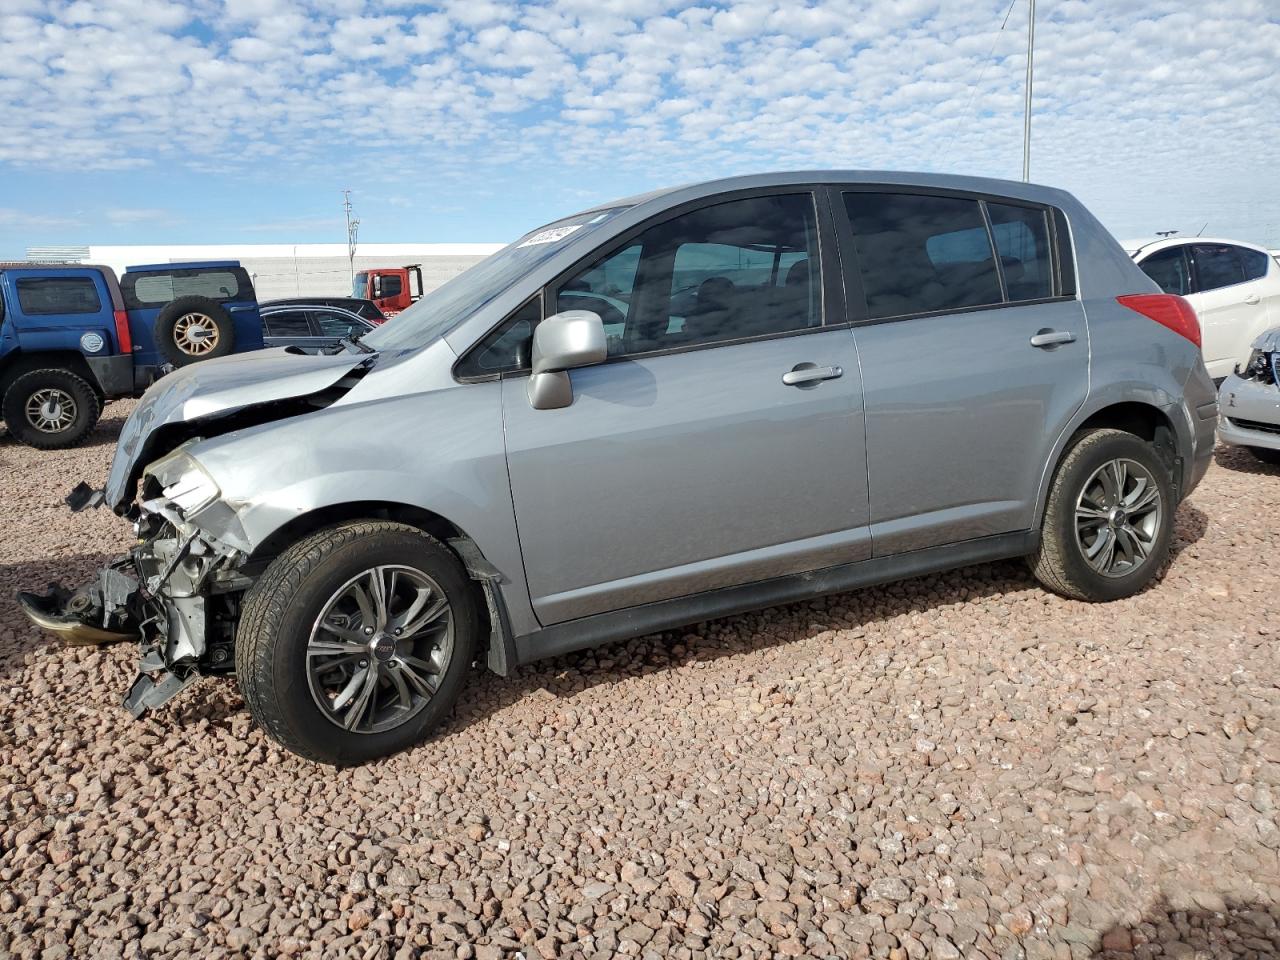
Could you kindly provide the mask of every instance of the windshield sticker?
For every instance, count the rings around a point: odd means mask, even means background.
[[[551,228],[538,233],[517,245],[521,248],[536,245],[557,242],[580,228],[581,224]]]

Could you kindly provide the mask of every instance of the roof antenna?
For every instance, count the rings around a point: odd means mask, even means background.
[[[1205,229],[1207,228],[1208,222],[1206,222],[1196,236],[1199,237],[1203,235]]]

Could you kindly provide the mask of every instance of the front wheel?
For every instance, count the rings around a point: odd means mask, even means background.
[[[360,763],[394,753],[421,741],[442,721],[457,699],[476,650],[478,618],[474,592],[458,559],[438,541],[410,525],[362,520],[329,528],[308,536],[276,558],[246,596],[236,640],[236,674],[250,712],[267,733],[290,750],[306,758],[339,765]]]
[[[1048,588],[1068,598],[1096,602],[1120,599],[1138,592],[1153,579],[1168,554],[1176,505],[1167,468],[1151,444],[1128,432],[1101,428],[1082,434],[1062,459],[1054,478],[1045,512],[1039,549],[1029,559],[1034,575]]]
[[[22,443],[43,450],[61,449],[75,445],[91,431],[99,419],[101,406],[94,388],[83,378],[65,369],[50,368],[31,371],[16,378],[4,394],[2,407],[3,417],[10,433]]]

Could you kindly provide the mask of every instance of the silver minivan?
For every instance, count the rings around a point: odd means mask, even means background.
[[[1197,317],[1182,299],[1162,293],[1072,195],[1046,187],[965,177],[869,172],[811,172],[751,176],[670,189],[596,207],[532,231],[365,336],[319,357],[283,348],[184,367],[152,387],[124,426],[105,487],[73,490],[72,508],[103,504],[135,524],[139,545],[82,588],[21,597],[30,618],[76,642],[140,639],[142,668],[124,703],[135,716],[161,705],[202,675],[235,674],[255,720],[290,751],[344,765],[386,755],[421,740],[448,714],[476,662],[502,674],[537,659],[741,611],[983,561],[1023,556],[1048,588],[1076,600],[1115,600],[1145,587],[1167,558],[1175,509],[1205,474],[1214,441],[1215,393],[1200,356]]]

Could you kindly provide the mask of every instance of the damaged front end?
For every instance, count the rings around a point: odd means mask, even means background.
[[[191,521],[192,515],[217,511],[219,490],[197,462],[179,449],[149,466],[143,475],[134,526],[139,542],[129,553],[100,570],[96,579],[72,592],[55,583],[46,595],[19,594],[19,601],[30,620],[72,643],[95,644],[135,639],[143,645],[138,675],[124,699],[124,706],[136,717],[165,703],[200,676],[231,673],[234,668],[234,639],[241,597],[254,580],[239,571],[247,555]],[[67,500],[74,509],[97,505],[101,498],[82,484]]]
[[[139,674],[125,698],[125,706],[136,717],[164,703],[201,676],[234,672],[234,640],[243,594],[253,583],[248,556],[254,548],[240,522],[243,505],[226,502],[216,481],[193,454],[201,442],[229,433],[306,415],[340,401],[371,370],[377,355],[299,355],[280,350],[220,358],[185,367],[165,377],[148,391],[124,425],[104,488],[97,491],[82,483],[66,499],[73,512],[103,505],[133,522],[137,543],[128,553],[100,570],[94,580],[72,592],[54,583],[45,595],[19,594],[20,605],[31,621],[72,644],[97,644],[136,639],[143,646]]]

